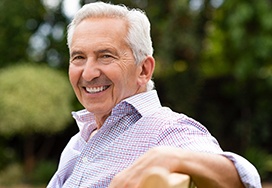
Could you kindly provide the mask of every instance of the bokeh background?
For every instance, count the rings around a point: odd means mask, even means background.
[[[272,26],[272,0],[115,0],[111,0],[112,3],[124,4],[130,7],[144,9],[152,24],[152,36],[155,50],[156,68],[154,79],[162,104],[170,107],[175,111],[187,114],[202,123],[218,140],[224,150],[235,152],[245,157],[255,165],[259,172],[263,182],[272,182],[272,176]],[[69,112],[83,108],[76,99],[70,86],[67,74],[69,58],[68,49],[66,45],[66,28],[75,12],[85,3],[94,2],[89,0],[0,0],[0,159],[0,187],[44,187],[56,170],[60,154],[72,135],[79,131]]]

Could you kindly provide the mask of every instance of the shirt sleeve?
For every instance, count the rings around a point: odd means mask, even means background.
[[[187,117],[178,120],[178,123],[171,123],[167,125],[165,130],[161,133],[159,143],[162,145],[169,145],[191,150],[194,151],[204,152],[211,153],[220,154],[226,157],[233,162],[237,170],[241,180],[246,188],[262,188],[261,184],[260,177],[255,167],[248,161],[244,158],[236,154],[229,152],[224,152],[217,141],[209,132],[205,127],[198,122],[192,119]]]
[[[243,183],[246,188],[262,188],[260,177],[256,169],[249,161],[242,157],[234,153],[230,152],[223,152],[223,154],[222,155],[226,157],[233,162]]]

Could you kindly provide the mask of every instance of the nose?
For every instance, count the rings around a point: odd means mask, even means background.
[[[95,78],[99,77],[101,73],[100,69],[96,62],[92,59],[88,59],[86,63],[85,64],[82,74],[82,78],[87,81],[90,81],[94,79]]]

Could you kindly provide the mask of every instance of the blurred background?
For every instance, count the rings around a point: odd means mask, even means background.
[[[162,104],[170,107],[174,110],[189,115],[203,124],[218,140],[224,150],[235,152],[245,157],[257,167],[263,182],[272,182],[272,176],[272,26],[272,0],[115,0],[111,0],[112,3],[124,4],[130,7],[143,9],[150,19],[152,26],[152,36],[155,50],[156,68],[154,79]],[[82,108],[75,97],[69,83],[67,74],[69,58],[68,49],[66,45],[66,28],[74,14],[83,4],[95,1],[87,0],[0,0],[0,162],[0,187],[44,187],[56,170],[60,155],[70,137],[77,133],[78,129],[69,112]]]

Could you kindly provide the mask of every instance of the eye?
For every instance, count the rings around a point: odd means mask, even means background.
[[[114,60],[118,59],[117,53],[114,50],[110,49],[100,49],[102,50],[98,50],[97,53],[96,52],[98,62],[104,64],[109,64],[113,62]]]
[[[82,56],[76,56],[72,58],[73,60],[84,59],[84,57]]]
[[[114,57],[108,54],[104,54],[103,56],[102,54],[102,58],[106,58],[104,59],[108,58],[112,58]]]
[[[113,62],[115,59],[115,57],[111,54],[107,54],[109,53],[105,54],[107,53],[99,55],[98,60],[98,62],[105,64],[109,64]]]
[[[84,63],[84,61],[85,57],[80,55],[75,55],[77,56],[71,57],[70,62],[71,63],[76,65],[80,65]]]

